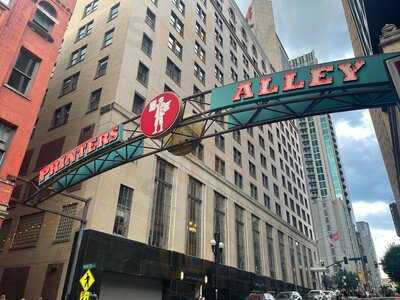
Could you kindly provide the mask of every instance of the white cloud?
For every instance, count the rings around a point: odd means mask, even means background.
[[[339,138],[346,138],[358,141],[366,139],[375,138],[375,134],[373,124],[369,114],[368,110],[364,110],[362,113],[362,117],[360,118],[361,124],[356,126],[352,126],[350,122],[346,120],[342,120],[336,123],[335,130],[336,128],[336,133]]]
[[[370,228],[372,237],[374,241],[375,248],[378,259],[378,261],[381,261],[387,249],[391,244],[395,243],[399,243],[399,240],[394,230],[386,229],[378,229]],[[380,269],[382,278],[386,278],[389,277],[385,274],[380,265]]]
[[[355,216],[357,220],[361,220],[373,215],[385,215],[385,217],[389,215],[390,217],[390,213],[388,204],[383,201],[368,202],[362,201],[355,201],[357,202],[352,202],[353,209]]]

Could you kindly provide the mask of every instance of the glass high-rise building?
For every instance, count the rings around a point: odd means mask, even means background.
[[[359,256],[359,250],[356,235],[354,218],[350,201],[348,197],[344,173],[339,153],[332,117],[329,114],[298,119],[297,122],[300,133],[300,139],[303,147],[307,178],[310,195],[311,205],[317,245],[320,259],[322,264],[326,266],[342,260],[344,256],[351,258]],[[318,62],[313,50],[305,55],[291,60],[290,62],[293,67],[311,65]],[[356,273],[361,269],[361,264],[350,261],[349,265],[342,265],[347,269]],[[331,267],[330,272],[335,270]]]

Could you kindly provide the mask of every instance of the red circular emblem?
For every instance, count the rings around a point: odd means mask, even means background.
[[[171,92],[166,92],[151,100],[144,108],[141,117],[140,123],[140,127],[144,135],[150,138],[155,138],[160,137],[165,134],[169,132],[180,118],[182,110],[182,104],[180,100],[177,95]]]

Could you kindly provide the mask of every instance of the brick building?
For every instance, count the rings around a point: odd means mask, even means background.
[[[0,0],[0,61],[0,190],[0,226],[6,216],[11,194],[15,184],[15,178],[18,174],[21,166],[24,174],[23,160],[47,86],[63,37],[66,28],[76,0],[54,1]],[[26,156],[30,157],[30,152],[26,152]]]

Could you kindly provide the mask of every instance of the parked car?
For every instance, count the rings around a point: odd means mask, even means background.
[[[257,292],[253,292],[245,299],[250,300],[275,300],[274,296],[272,294],[268,293]]]
[[[275,300],[275,299],[272,293],[264,293],[264,300]]]
[[[334,292],[326,290],[327,291],[323,291],[323,292],[325,296],[325,300],[335,300],[336,298],[336,296]]]
[[[294,291],[287,291],[285,292],[281,292],[276,295],[275,299],[278,300],[302,300],[302,297],[298,292]]]
[[[312,290],[307,293],[306,298],[308,300],[326,300],[326,298],[324,292],[321,290]]]

